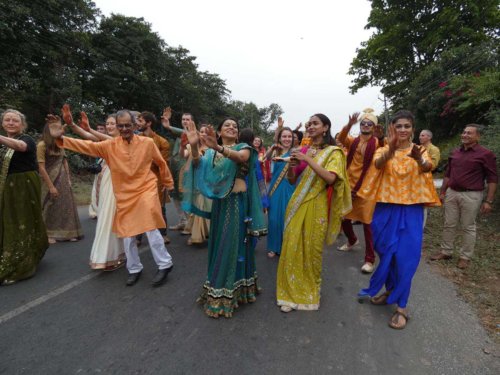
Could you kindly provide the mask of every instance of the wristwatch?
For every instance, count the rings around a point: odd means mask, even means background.
[[[493,204],[493,200],[485,200],[487,199],[484,200],[482,201],[491,205]]]

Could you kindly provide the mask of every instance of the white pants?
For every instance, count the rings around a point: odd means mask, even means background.
[[[145,233],[147,236],[153,257],[159,269],[164,269],[169,268],[173,265],[171,256],[168,252],[165,246],[164,241],[158,229],[154,229]],[[135,235],[134,237],[127,237],[123,239],[127,261],[127,268],[130,273],[137,273],[142,271],[143,267],[138,252]]]
[[[177,213],[179,217],[179,223],[184,224],[184,225],[187,224],[187,220],[188,221],[186,213],[182,210],[181,205],[181,200],[175,199],[173,199],[174,205],[176,209]]]

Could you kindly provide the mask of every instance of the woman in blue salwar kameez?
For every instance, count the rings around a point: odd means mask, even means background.
[[[376,205],[371,225],[374,239],[374,247],[380,258],[379,265],[371,278],[369,287],[360,291],[358,296],[370,296],[373,305],[397,304],[397,308],[389,323],[390,328],[404,329],[408,320],[407,306],[412,280],[420,261],[423,231],[423,207],[440,205],[439,198],[434,187],[431,173],[432,163],[430,157],[425,149],[412,143],[414,128],[414,118],[410,111],[400,111],[395,114],[389,127],[388,144],[376,151],[373,159],[375,168],[371,169],[358,195],[365,199],[374,200]],[[386,290],[383,294],[376,296],[384,285]]]

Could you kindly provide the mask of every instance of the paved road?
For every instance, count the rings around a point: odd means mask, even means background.
[[[294,312],[283,315],[275,305],[275,280],[277,259],[270,260],[265,257],[265,240],[259,242],[257,249],[257,263],[263,292],[254,304],[240,307],[232,319],[213,319],[206,317],[195,301],[205,276],[206,266],[206,248],[184,246],[186,238],[172,232],[173,243],[168,247],[174,258],[175,268],[164,286],[154,289],[149,285],[156,269],[149,250],[141,255],[145,266],[142,279],[133,287],[125,287],[126,269],[110,273],[92,272],[87,265],[95,223],[87,218],[85,209],[80,210],[86,238],[78,243],[59,243],[51,247],[41,264],[35,278],[0,289],[0,374],[257,374],[500,374],[499,358],[484,352],[494,347],[471,308],[457,297],[456,290],[450,282],[434,274],[423,261],[415,278],[410,304],[412,317],[405,331],[394,331],[386,325],[393,308],[373,306],[356,298],[357,291],[368,283],[368,277],[359,273],[362,256],[361,249],[345,254],[329,248],[325,250],[321,309],[317,312]]]

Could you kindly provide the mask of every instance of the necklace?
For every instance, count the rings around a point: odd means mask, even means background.
[[[322,150],[326,145],[322,143],[323,144],[318,145],[316,144],[312,144],[309,149],[312,157],[315,157],[318,152],[318,150]]]
[[[400,149],[400,150],[409,148],[411,145],[411,141],[410,143],[409,141],[407,146],[399,146],[398,149]]]

